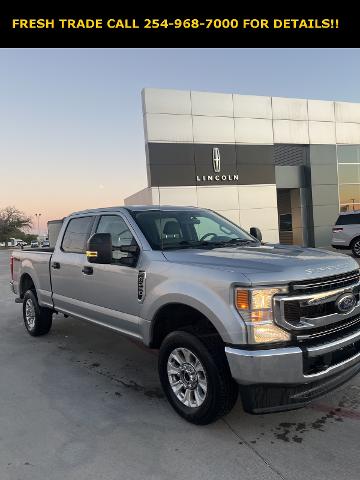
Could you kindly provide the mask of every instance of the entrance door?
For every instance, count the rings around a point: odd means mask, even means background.
[[[285,244],[293,244],[293,220],[291,200],[291,189],[277,189],[278,216],[279,215],[278,221],[279,227],[279,239],[280,243]]]

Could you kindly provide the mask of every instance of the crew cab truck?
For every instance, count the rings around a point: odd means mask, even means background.
[[[29,334],[35,336],[46,334],[51,329],[53,313],[61,313],[97,324],[140,340],[150,348],[159,349],[158,367],[161,384],[169,401],[178,414],[194,424],[207,424],[228,413],[235,404],[239,390],[245,411],[253,413],[263,413],[298,408],[349,380],[360,371],[360,335],[359,266],[353,258],[324,250],[285,245],[261,243],[261,231],[253,227],[251,235],[220,215],[209,210],[192,207],[152,206],[135,206],[90,210],[74,213],[64,219],[55,248],[14,251],[11,259],[12,289],[23,306],[24,323]]]

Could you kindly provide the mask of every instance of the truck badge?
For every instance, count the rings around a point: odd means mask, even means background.
[[[138,301],[141,302],[142,302],[145,297],[145,288],[146,272],[141,270],[140,270],[138,274]]]

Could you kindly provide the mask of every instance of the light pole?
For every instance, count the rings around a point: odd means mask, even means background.
[[[37,218],[37,222],[38,240],[40,236],[40,232],[39,225],[40,221],[41,213],[35,213],[35,217]]]

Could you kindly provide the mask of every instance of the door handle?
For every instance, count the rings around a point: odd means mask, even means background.
[[[52,266],[53,269],[60,269],[60,263],[58,262],[53,262],[51,266]]]
[[[88,266],[84,266],[82,270],[82,274],[83,273],[86,275],[92,275],[93,273],[93,267]]]

